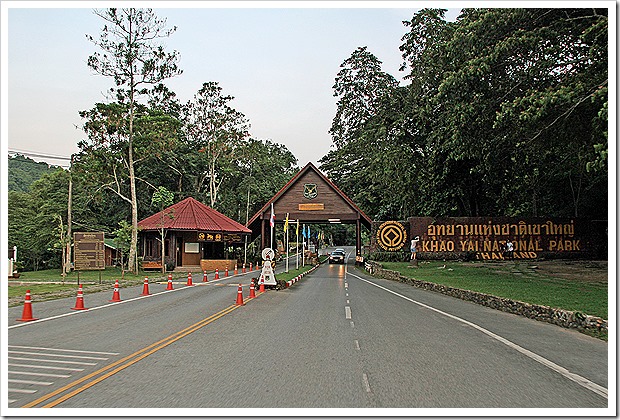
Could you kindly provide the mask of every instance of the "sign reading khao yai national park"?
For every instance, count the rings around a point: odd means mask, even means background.
[[[473,217],[450,218],[413,217],[398,223],[407,229],[409,238],[419,237],[417,252],[419,257],[431,259],[444,258],[448,259],[459,258],[486,260],[553,258],[590,258],[594,259],[607,257],[607,221],[592,221],[574,218],[520,218],[498,217],[493,218]],[[385,226],[385,222],[374,222],[371,247],[373,251],[394,251],[380,240],[382,230]],[[409,250],[409,246],[403,246],[402,250]]]

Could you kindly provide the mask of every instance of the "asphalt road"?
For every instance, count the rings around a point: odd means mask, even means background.
[[[506,408],[512,416],[530,409],[549,408],[547,414],[558,413],[557,408],[571,408],[570,413],[601,413],[601,408],[616,407],[608,398],[608,343],[569,330],[515,316],[402,284],[375,278],[354,267],[325,264],[288,289],[266,292],[240,306],[235,306],[237,284],[244,283],[244,298],[248,296],[250,274],[206,283],[195,277],[193,288],[175,284],[175,290],[166,292],[165,285],[150,285],[151,296],[141,298],[142,287],[121,290],[122,303],[109,303],[111,292],[84,296],[89,311],[71,311],[75,298],[33,304],[34,316],[45,320],[26,324],[14,321],[21,316],[21,307],[9,309],[8,355],[9,407],[98,408],[122,409],[159,408],[155,413],[177,415],[184,409],[203,409],[206,416],[218,409],[230,409],[241,415],[256,415],[267,409],[307,408],[296,415],[324,414],[369,415],[377,409],[455,408],[450,414],[463,415],[467,409]]]

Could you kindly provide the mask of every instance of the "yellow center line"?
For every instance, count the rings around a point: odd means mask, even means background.
[[[72,388],[125,362],[125,364],[95,379],[89,383],[43,406],[46,408],[53,407],[87,389],[120,371],[134,364],[159,350],[220,318],[238,308],[240,306],[232,305],[223,310],[204,319],[186,328],[144,348],[113,363],[43,396],[21,407],[24,408],[31,408]],[[252,299],[248,298],[244,299],[244,304]],[[257,297],[262,294],[257,292]]]
[[[152,349],[136,358],[97,378],[77,389],[43,406],[43,408],[51,408],[67,400],[113,375],[145,358],[163,348],[173,343],[218,319],[219,318],[237,309],[240,306],[232,306],[226,311],[220,312],[218,316],[214,317],[204,324],[197,326],[191,330]]]

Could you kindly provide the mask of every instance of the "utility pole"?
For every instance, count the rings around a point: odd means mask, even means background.
[[[246,207],[246,224],[245,222],[246,228],[249,220],[249,215],[250,193],[250,183],[252,172],[252,165],[250,164],[249,176],[248,183],[247,204]],[[244,266],[247,262],[247,234],[244,239]]]
[[[70,162],[69,173],[68,202],[67,219],[67,226],[66,247],[65,256],[66,260],[63,263],[63,280],[68,272],[69,274],[71,270],[71,260],[72,262],[71,253],[72,227],[72,171],[73,155],[72,153]]]

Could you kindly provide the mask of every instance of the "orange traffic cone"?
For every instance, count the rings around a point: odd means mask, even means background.
[[[141,296],[145,296],[150,295],[149,288],[148,277],[145,277],[144,282],[143,288],[143,292],[142,292]]]
[[[117,281],[116,279],[113,291],[113,295],[112,300],[109,301],[111,302],[119,302],[121,301],[120,296],[118,279]]]
[[[207,272],[205,270],[203,273],[203,282],[208,282]]]
[[[23,311],[22,316],[18,321],[26,321],[24,322],[37,320],[39,318],[33,318],[30,289],[26,291],[26,292]]]
[[[250,263],[249,270],[250,272],[253,271],[253,267],[252,263]]]
[[[255,298],[256,296],[255,292],[254,279],[251,280],[250,289],[250,293],[249,297],[251,298]]]
[[[80,284],[79,283],[78,288],[77,297],[75,307],[74,307],[70,309],[77,310],[84,310],[88,309],[84,307],[84,303],[82,285]]]
[[[229,275],[228,267],[226,267],[225,270],[225,277],[228,277]]]
[[[242,273],[246,273],[246,265],[247,264],[243,263],[242,268]]]
[[[186,286],[193,286],[192,277],[191,272],[188,272],[188,275],[187,282]]]
[[[237,264],[235,264],[234,271],[234,275],[237,275],[238,273],[238,268]]]
[[[219,270],[220,269],[216,268],[215,275],[215,280],[218,280],[220,278],[219,275]]]
[[[260,286],[259,291],[260,293],[264,293],[265,292],[264,281],[264,276],[261,272],[261,276],[259,282]]]
[[[166,290],[174,290],[173,287],[172,278],[172,274],[169,274],[168,277],[168,282]]]
[[[243,285],[239,284],[238,289],[236,303],[237,306],[241,306],[244,305],[243,301],[243,297],[242,286]]]

